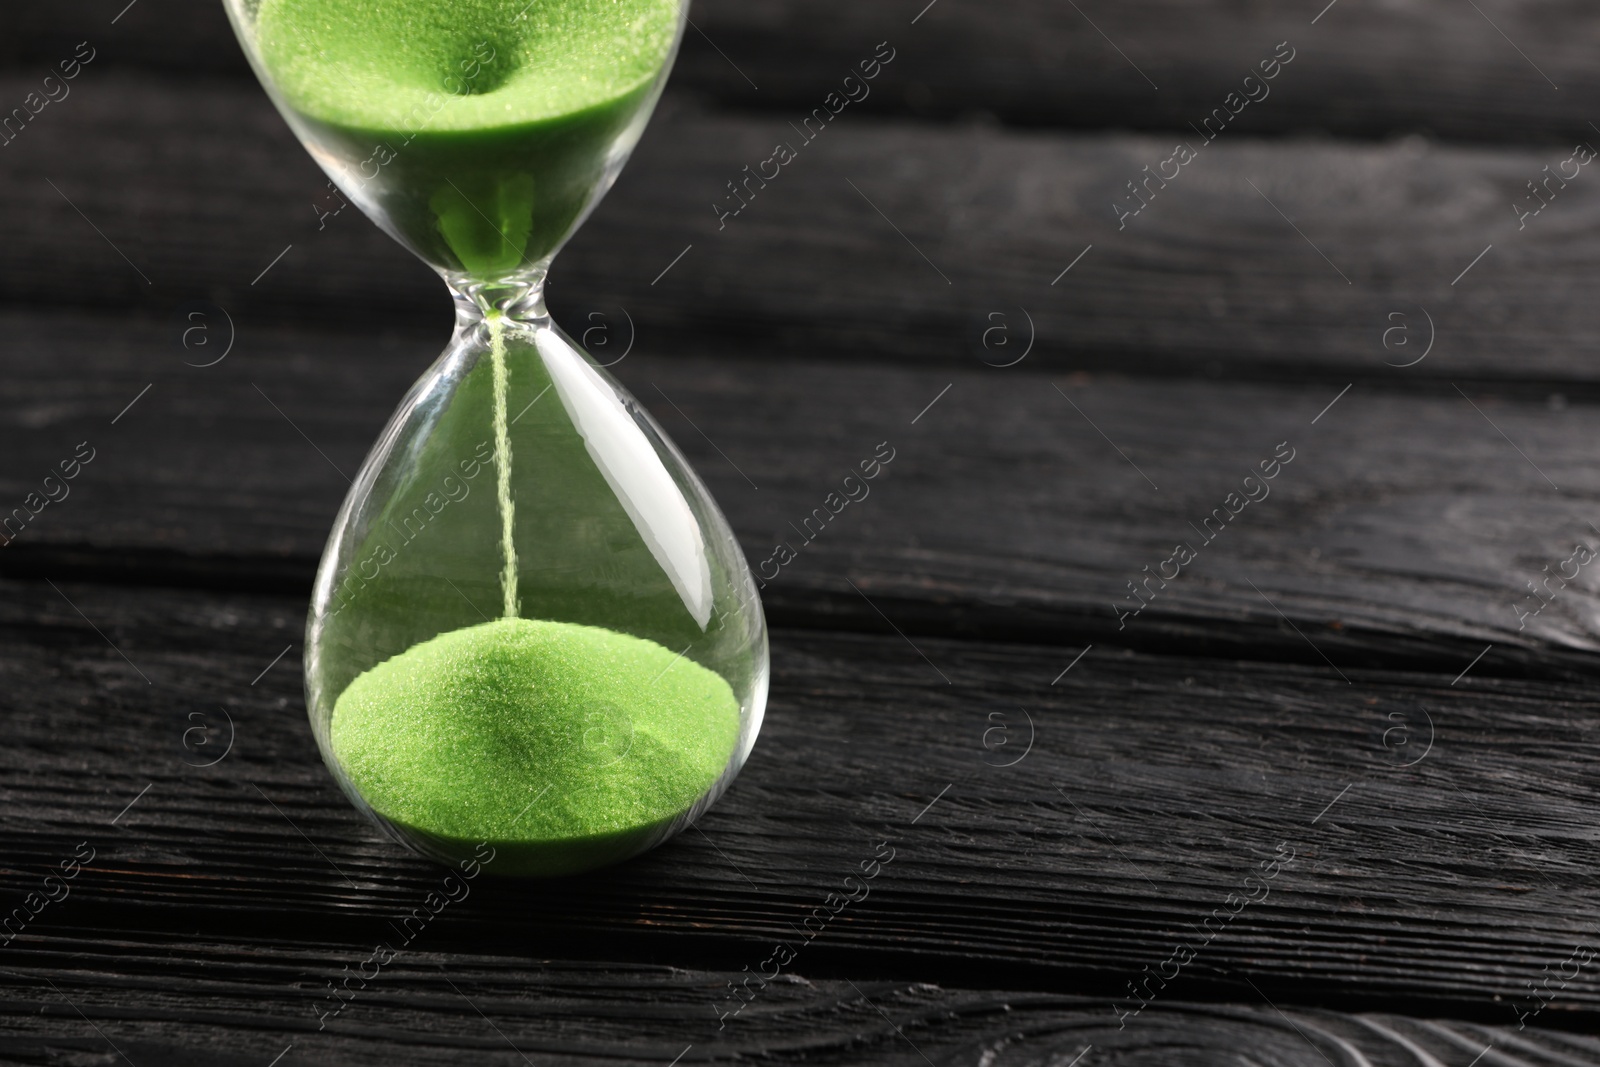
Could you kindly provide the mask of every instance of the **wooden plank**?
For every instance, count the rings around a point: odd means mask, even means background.
[[[320,1032],[309,1008],[325,975],[339,975],[351,958],[347,945],[196,940],[176,967],[165,944],[109,933],[43,939],[16,950],[0,983],[0,1027],[11,1063],[48,1063],[120,1050],[134,1063],[188,1064],[277,1061],[277,1067],[331,1064],[489,1064],[698,1064],[737,1057],[774,1063],[911,1065],[941,1063],[1100,1065],[1117,1062],[1216,1062],[1247,1048],[1255,1061],[1295,1067],[1358,1063],[1389,1067],[1463,1062],[1491,1045],[1497,1066],[1589,1062],[1600,1056],[1600,1040],[1582,1035],[1382,1014],[1353,1015],[1290,1007],[1281,1014],[1268,1005],[1175,1003],[1154,1008],[1124,1029],[1094,1000],[1059,995],[944,988],[929,983],[790,977],[755,986],[750,1006],[718,1030],[717,996],[745,972],[552,960],[525,960],[432,947],[399,955],[369,983],[354,982],[347,1012]]]
[[[551,295],[558,312],[575,324],[593,308],[624,308],[650,347],[763,358],[824,353],[961,367],[1012,360],[1031,340],[1030,367],[1378,382],[1489,379],[1545,390],[1595,389],[1600,333],[1593,302],[1579,296],[1600,281],[1595,180],[1583,169],[1540,215],[1519,221],[1512,208],[1544,166],[1558,167],[1570,151],[1461,149],[1409,142],[1364,146],[1219,137],[1135,216],[1119,222],[1112,204],[1139,205],[1127,184],[1173,155],[1173,137],[1065,136],[891,123],[849,113],[807,145],[785,119],[711,116],[686,104],[664,108],[617,188],[559,261]],[[8,150],[0,235],[0,290],[11,303],[123,305],[163,322],[190,300],[211,299],[242,324],[301,320],[348,329],[445,325],[449,306],[438,280],[351,208],[327,219],[327,184],[255,86],[240,82],[195,84],[88,68],[76,95],[44,112]],[[745,209],[719,222],[714,203],[738,207],[727,185],[768,158],[776,142],[797,142],[799,155]],[[24,91],[13,77],[0,91]]]
[[[1441,387],[1431,392],[1046,376],[1019,368],[943,373],[835,363],[668,358],[636,350],[614,368],[688,452],[738,531],[775,619],[792,624],[882,630],[881,610],[910,632],[1135,648],[1349,666],[1403,664],[1455,674],[1493,643],[1476,671],[1589,675],[1597,641],[1595,579],[1568,561],[1578,543],[1600,546],[1586,502],[1595,491],[1590,444],[1600,429],[1593,405],[1551,406]],[[0,557],[5,574],[276,589],[286,580],[305,589],[346,486],[397,401],[443,339],[392,336],[383,341],[242,325],[236,351],[212,368],[187,367],[175,326],[9,313],[0,324],[15,346],[0,391],[0,421],[10,443],[0,463],[6,515],[84,442],[98,453],[59,503],[47,504]],[[819,531],[813,509],[884,441],[896,456],[863,500]],[[1215,513],[1281,445],[1295,457],[1219,535]],[[1146,575],[1165,572],[1180,541],[1198,553],[1164,588]],[[1574,583],[1551,578],[1536,600],[1526,583],[1578,569]],[[780,543],[799,555],[781,568]]]
[[[1264,103],[1241,120],[1253,134],[1323,130],[1366,138],[1419,129],[1458,139],[1565,139],[1586,132],[1585,102],[1600,88],[1590,59],[1600,33],[1594,8],[1573,0],[1465,5],[1436,0],[1400,5],[1251,5],[1225,0],[1079,4],[1077,9],[1040,0],[1005,0],[980,7],[912,1],[864,6],[839,0],[700,0],[673,82],[738,107],[807,113],[885,39],[897,50],[894,64],[864,105],[883,112],[943,116],[983,111],[1016,122],[1080,127],[1185,128],[1215,107],[1286,40],[1297,56]],[[41,72],[88,36],[116,63],[248,76],[219,4],[211,0],[141,4],[124,13],[117,0],[69,0],[45,7],[18,5],[4,13],[0,58]]]
[[[1598,852],[1588,771],[1600,742],[1592,686],[1380,672],[1237,664],[1096,650],[1069,669],[1062,649],[778,631],[772,701],[761,739],[739,782],[693,832],[619,869],[538,887],[486,879],[429,925],[430,947],[515,957],[617,960],[730,970],[760,965],[773,938],[805,939],[803,972],[1079,994],[1128,1009],[1128,986],[1190,943],[1195,952],[1155,1000],[1251,1000],[1246,977],[1279,1003],[1469,1018],[1511,1026],[1534,1003],[1526,985],[1562,971],[1600,918],[1586,891]],[[11,823],[6,888],[23,894],[87,842],[95,854],[70,893],[23,930],[12,951],[76,931],[195,941],[237,938],[369,946],[440,883],[440,869],[396,851],[342,799],[317,758],[299,702],[298,599],[8,582],[0,599],[0,688],[9,742],[0,758]],[[1564,1018],[1591,1028],[1600,1006],[1600,978],[1581,960],[1533,1024]],[[885,847],[894,853],[850,906],[826,896]],[[209,750],[185,730],[214,726]],[[217,762],[229,720],[235,744]]]

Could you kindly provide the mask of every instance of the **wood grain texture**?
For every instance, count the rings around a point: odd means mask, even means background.
[[[1526,586],[1600,536],[1591,453],[1596,433],[1595,201],[1587,169],[1520,229],[1513,204],[1588,131],[1598,15],[1570,0],[1261,6],[1237,2],[850,6],[831,0],[700,3],[673,92],[617,189],[561,260],[551,293],[559,319],[631,353],[616,369],[704,472],[758,567],[781,539],[801,548],[763,594],[775,623],[773,700],[755,756],[724,801],[677,841],[620,868],[555,884],[476,882],[323,1032],[318,998],[441,885],[442,870],[396,850],[346,804],[318,760],[299,695],[303,591],[345,484],[400,394],[444,342],[449,310],[438,282],[350,208],[318,227],[326,184],[251,82],[211,0],[73,1],[0,13],[0,99],[19,102],[63,50],[88,37],[101,55],[4,153],[0,223],[0,516],[84,447],[95,459],[0,555],[0,794],[7,806],[4,891],[14,907],[80,846],[96,850],[84,873],[0,948],[0,1063],[657,1063],[760,1059],[778,1063],[1466,1065],[1599,1062],[1600,988],[1592,895],[1600,587],[1586,571],[1521,628]],[[868,101],[850,108],[721,229],[712,204],[882,39],[899,49]],[[1174,130],[1198,120],[1283,39],[1298,51],[1272,89],[1121,229],[1112,203],[1173,151]],[[1127,625],[1126,583],[1157,567],[1282,442],[1294,462]],[[897,453],[871,493],[804,546],[796,527],[881,440]],[[719,1031],[731,981],[760,968],[779,938],[800,944],[799,962]],[[847,873],[893,844],[870,894],[815,927]],[[1123,1030],[1117,1025],[1186,946],[1196,949]]]
[[[778,631],[771,705],[760,742],[733,790],[692,831],[638,860],[594,875],[548,884],[483,880],[426,926],[429,948],[521,958],[568,958],[758,971],[776,937],[798,942],[798,974],[1070,993],[1129,1008],[1128,985],[1191,941],[1199,950],[1155,1000],[1253,1001],[1249,981],[1280,1004],[1455,1017],[1514,1027],[1532,982],[1551,980],[1553,999],[1530,1023],[1592,1026],[1600,1010],[1600,978],[1591,962],[1555,980],[1600,921],[1587,891],[1600,844],[1588,817],[1599,724],[1590,687],[1418,674],[1331,671],[1094,651],[1052,685],[1069,658],[1061,649]],[[96,853],[65,900],[49,905],[6,949],[30,952],[58,936],[119,930],[181,946],[216,938],[335,944],[364,955],[441,882],[441,869],[398,851],[348,806],[319,762],[299,701],[298,599],[6,582],[0,679],[8,741],[0,767],[9,812],[7,891],[24,895],[85,841]],[[827,895],[882,848],[894,851],[860,902],[842,907]],[[819,906],[838,912],[804,939]],[[1269,870],[1266,892],[1244,881]]]
[[[181,964],[171,959],[163,943],[109,934],[51,938],[14,955],[0,985],[0,1063],[48,1067],[95,1062],[114,1045],[133,1062],[187,1067],[277,1061],[277,1067],[337,1064],[607,1064],[685,1065],[753,1059],[782,1064],[983,1065],[987,1067],[1237,1064],[1240,1049],[1250,1049],[1249,1062],[1287,1067],[1421,1067],[1460,1063],[1493,1044],[1496,1067],[1572,1064],[1600,1059],[1600,1041],[1587,1036],[1378,1014],[1352,1015],[1290,1007],[1281,1014],[1267,1005],[1177,1003],[1154,1009],[1123,1030],[1092,1000],[1057,995],[944,988],[926,983],[786,977],[769,983],[752,1006],[719,1032],[710,1007],[741,972],[516,958],[422,949],[396,959],[347,1009],[348,1015],[319,1033],[311,1011],[319,979],[348,962],[341,946],[196,939]]]
[[[1584,171],[1521,229],[1512,208],[1531,182],[1571,150],[1436,147],[1417,140],[1359,147],[1309,140],[1266,142],[1226,131],[1120,230],[1112,202],[1138,205],[1126,185],[1173,154],[1173,137],[1043,134],[891,122],[847,111],[809,145],[778,117],[716,117],[676,97],[651,127],[635,161],[555,267],[552,305],[574,327],[594,308],[623,308],[653,350],[751,357],[826,355],[955,367],[1010,360],[1031,342],[1030,367],[1373,383],[1483,380],[1595,394],[1600,323],[1586,294],[1599,280],[1600,179]],[[336,328],[425,325],[444,331],[449,307],[438,280],[351,208],[317,225],[326,183],[254,85],[236,81],[193,82],[87,68],[69,99],[48,109],[9,147],[0,228],[0,289],[11,303],[69,304],[84,295],[164,321],[188,300],[211,299],[242,324],[297,321]],[[770,157],[777,141],[798,142],[798,157],[721,229],[713,203],[738,206],[725,186]],[[0,92],[22,92],[26,82],[10,77]]]
[[[1591,503],[1600,489],[1589,457],[1600,409],[1582,403],[1559,408],[1478,392],[1354,389],[1038,375],[1028,367],[940,373],[817,361],[735,362],[635,352],[613,368],[689,454],[732,522],[755,569],[772,578],[762,596],[779,622],[887,632],[880,610],[909,632],[1078,645],[1101,642],[1152,650],[1355,666],[1407,665],[1456,674],[1493,642],[1477,670],[1500,674],[1592,675],[1600,614],[1592,566],[1567,587],[1555,578],[1536,601],[1526,584],[1559,572],[1579,542],[1600,547]],[[214,368],[185,367],[177,326],[11,313],[0,321],[15,347],[0,389],[0,430],[11,444],[0,461],[0,499],[8,516],[81,441],[98,451],[63,501],[48,505],[0,556],[0,572],[254,589],[307,588],[333,516],[371,441],[442,338],[397,333],[375,340],[241,324],[236,351]],[[813,510],[885,441],[896,455],[862,500],[818,532]],[[1296,458],[1210,543],[1200,536],[1203,524],[1284,443]],[[1135,617],[1128,583],[1162,571],[1180,541],[1199,554],[1171,583],[1139,586],[1151,604]],[[770,561],[781,542],[800,554],[781,570]]]
[[[1600,42],[1600,18],[1579,0],[1486,0],[1476,6],[1434,0],[1380,5],[1307,3],[1264,5],[1232,0],[1150,0],[1063,5],[1040,0],[1009,0],[979,6],[909,0],[863,4],[837,0],[699,0],[673,83],[739,108],[806,113],[885,38],[899,50],[892,73],[866,102],[874,111],[940,117],[986,111],[1012,122],[1062,126],[1182,129],[1214,107],[1281,41],[1290,40],[1303,60],[1247,122],[1254,134],[1321,130],[1367,138],[1420,129],[1450,138],[1527,140],[1581,136],[1591,115],[1584,104],[1600,87],[1590,58]],[[144,0],[112,24],[126,0],[69,0],[56,5],[13,5],[0,20],[0,57],[22,69],[46,69],[86,36],[103,49],[110,63],[249,76],[217,0]]]

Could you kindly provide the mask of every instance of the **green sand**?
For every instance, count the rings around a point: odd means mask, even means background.
[[[445,854],[469,855],[477,842],[487,841],[498,850],[495,872],[557,874],[581,870],[631,854],[707,792],[725,770],[739,738],[739,704],[728,684],[715,673],[653,642],[597,627],[512,618],[453,631],[423,642],[361,674],[337,700],[330,726],[332,748],[355,789],[376,812],[399,826],[418,832]]]
[[[256,24],[260,59],[287,104],[310,130],[315,145],[337,157],[360,192],[381,206],[394,233],[435,266],[490,279],[538,262],[554,251],[597,192],[614,149],[650,95],[676,41],[679,0],[262,0]]]

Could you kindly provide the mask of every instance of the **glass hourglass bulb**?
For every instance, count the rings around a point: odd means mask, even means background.
[[[683,32],[681,0],[223,0],[253,67],[298,136],[351,201],[446,278],[458,315],[451,344],[405,398],[366,460],[336,520],[316,581],[307,631],[307,708],[323,758],[352,802],[402,843],[444,862],[479,862],[499,874],[564,875],[626,858],[666,840],[714,802],[744,763],[760,727],[768,685],[767,636],[753,579],[725,519],[682,455],[638,403],[548,318],[541,293],[548,262],[614,179],[645,125]]]

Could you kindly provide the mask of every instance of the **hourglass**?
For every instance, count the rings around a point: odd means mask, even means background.
[[[349,200],[445,277],[458,311],[451,344],[406,396],[366,460],[337,517],[315,583],[306,641],[307,709],[322,756],[350,800],[399,842],[443,862],[480,862],[496,873],[558,876],[617,861],[664,842],[712,804],[744,763],[761,724],[769,678],[765,624],[753,580],[726,521],[684,457],[636,401],[548,318],[541,293],[549,261],[615,179],[653,109],[686,21],[680,0],[223,0],[253,68],[296,134]]]

